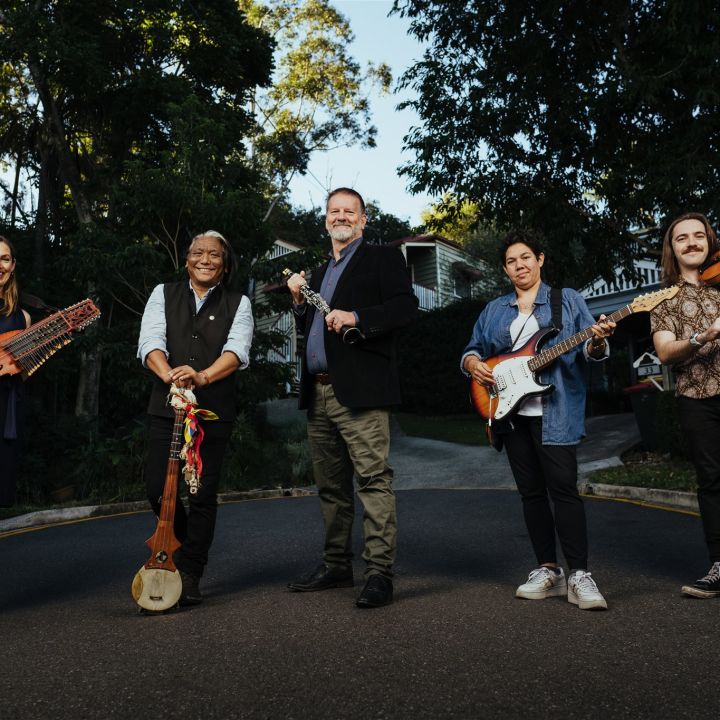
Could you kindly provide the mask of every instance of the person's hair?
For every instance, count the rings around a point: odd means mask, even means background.
[[[498,250],[501,263],[505,267],[507,250],[514,244],[522,243],[529,247],[537,259],[538,257],[545,252],[540,242],[531,234],[528,231],[515,229],[509,232],[501,241]]]
[[[689,212],[679,216],[670,223],[663,236],[661,264],[661,280],[664,287],[675,285],[681,277],[680,269],[672,245],[672,238],[675,227],[681,222],[688,220],[695,220],[702,223],[708,240],[708,258],[720,249],[716,234],[705,215],[695,212]]]
[[[0,313],[6,316],[10,315],[14,312],[18,305],[19,299],[19,290],[16,275],[13,271],[8,280],[5,284],[4,289],[0,293]],[[3,236],[0,236],[0,242],[4,243],[9,247],[11,257],[14,261],[16,258],[15,250],[11,242]]]
[[[340,187],[331,191],[328,195],[326,201],[326,211],[330,200],[334,196],[340,194],[348,194],[356,197],[359,201],[362,213],[362,214],[366,214],[366,208],[364,200],[362,196],[355,190],[350,188],[344,187]]]
[[[235,254],[231,246],[224,236],[218,232],[213,230],[208,230],[193,237],[189,245],[186,254],[188,258],[194,242],[204,237],[212,237],[217,239],[220,243],[223,249],[223,267],[224,271],[220,283],[224,284],[230,281],[236,269],[237,262]]]

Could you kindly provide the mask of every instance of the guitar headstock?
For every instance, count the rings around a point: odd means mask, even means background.
[[[629,304],[633,312],[649,312],[662,302],[675,296],[680,289],[676,285],[653,292],[644,294],[637,297]]]
[[[90,299],[87,299],[69,307],[62,311],[63,319],[70,325],[70,329],[75,330],[81,330],[85,328],[100,317],[100,311]]]

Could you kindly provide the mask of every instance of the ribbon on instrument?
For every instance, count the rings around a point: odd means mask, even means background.
[[[217,414],[209,410],[197,408],[197,402],[194,394],[190,389],[176,387],[173,383],[170,393],[170,403],[174,408],[181,409],[185,412],[184,427],[183,435],[185,443],[180,452],[180,458],[186,461],[182,471],[190,494],[196,494],[200,488],[202,473],[202,460],[200,449],[204,436],[204,431],[198,419],[209,420],[219,420]]]
[[[205,420],[218,420],[219,418],[214,412],[204,409],[195,408],[189,404],[185,408],[186,415],[184,423],[184,434],[185,444],[181,450],[180,457],[186,461],[182,471],[191,494],[196,494],[199,488],[202,475],[202,461],[200,449],[204,436],[202,425],[198,422],[198,418]]]

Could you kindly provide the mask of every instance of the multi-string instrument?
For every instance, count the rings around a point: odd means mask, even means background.
[[[544,395],[555,389],[553,385],[538,382],[537,373],[547,367],[560,356],[593,337],[592,328],[583,330],[547,349],[539,351],[540,346],[557,332],[554,328],[543,328],[538,331],[518,350],[483,360],[492,370],[494,383],[488,387],[472,380],[470,391],[472,404],[479,414],[491,425],[493,421],[507,419],[528,397]],[[650,311],[660,303],[674,296],[680,290],[676,285],[668,288],[639,296],[627,305],[608,316],[607,321],[617,322],[636,312]]]
[[[320,294],[310,289],[306,282],[300,289],[305,299],[324,315],[330,314],[331,310],[330,306]],[[361,340],[366,338],[358,327],[348,327],[343,332],[343,342],[347,344],[354,344]],[[287,279],[295,273],[287,268],[281,272]]]
[[[31,375],[51,356],[73,340],[72,332],[84,329],[100,316],[100,312],[91,300],[87,299],[62,310],[58,311],[24,330],[17,330],[0,334],[0,375],[11,375],[21,373],[27,376]]]
[[[178,604],[182,591],[182,583],[179,572],[174,563],[173,554],[181,545],[174,533],[174,522],[177,498],[177,487],[181,454],[183,429],[185,418],[185,407],[183,402],[174,402],[174,395],[171,403],[174,414],[174,421],[171,438],[170,448],[159,515],[155,532],[146,542],[150,549],[150,558],[134,576],[131,589],[132,595],[141,610],[160,612],[167,610]],[[171,392],[178,392],[194,403],[194,396],[190,390],[177,388],[173,384]]]

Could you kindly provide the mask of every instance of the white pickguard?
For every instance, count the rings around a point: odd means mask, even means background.
[[[492,370],[496,385],[490,391],[491,412],[494,420],[501,420],[515,409],[519,403],[530,396],[544,394],[552,390],[553,386],[540,384],[536,381],[533,373],[529,367],[529,362],[534,358],[525,356],[512,358],[499,362]]]

